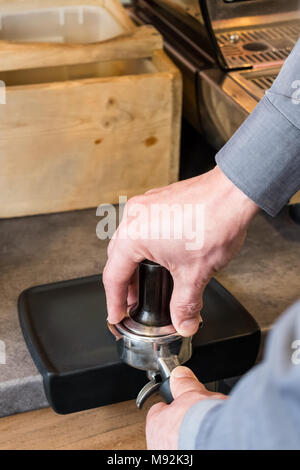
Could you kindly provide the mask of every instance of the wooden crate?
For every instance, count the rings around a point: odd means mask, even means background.
[[[181,105],[181,78],[179,72],[162,50],[162,37],[150,26],[135,27],[122,6],[114,0],[82,0],[76,4],[101,5],[108,9],[124,27],[124,34],[114,39],[99,43],[84,44],[50,43],[27,43],[0,41],[0,79],[6,83],[6,104],[0,104],[0,182],[1,194],[0,217],[10,217],[95,207],[101,203],[117,203],[119,195],[131,196],[142,193],[151,188],[175,182],[178,176]],[[38,0],[29,2],[20,1],[0,2],[0,15],[8,9],[41,8],[57,5],[75,5],[77,0]]]

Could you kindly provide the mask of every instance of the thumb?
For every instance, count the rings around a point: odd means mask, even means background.
[[[192,371],[192,370],[184,366],[178,366],[172,371],[170,379],[170,386],[172,394],[175,399],[187,392],[196,392],[201,393],[206,392],[206,388],[197,378]]]
[[[198,286],[191,278],[187,277],[183,279],[173,275],[174,285],[170,305],[170,309],[172,321],[175,328],[181,335],[186,337],[191,336],[197,332],[200,323],[202,319],[200,313],[202,306],[202,296],[205,285]]]

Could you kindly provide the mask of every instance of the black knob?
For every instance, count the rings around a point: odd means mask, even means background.
[[[167,404],[169,404],[173,402],[174,398],[171,391],[170,384],[170,377],[167,378],[167,379],[162,382],[160,386],[159,391],[160,394]]]
[[[169,307],[173,286],[173,280],[169,271],[161,265],[148,260],[145,260],[139,264],[139,302],[137,308],[129,315],[137,322],[149,326],[161,327],[171,324],[170,310]]]

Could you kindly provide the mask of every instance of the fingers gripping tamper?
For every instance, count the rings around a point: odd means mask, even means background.
[[[170,389],[169,380],[171,372],[174,368],[190,359],[192,352],[191,337],[182,337],[174,328],[171,321],[169,305],[173,288],[173,281],[170,272],[162,266],[145,259],[139,266],[139,295],[138,306],[130,312],[130,315],[121,322],[115,325],[108,325],[111,331],[117,339],[118,352],[122,361],[133,367],[147,372],[149,381],[138,394],[136,401],[138,408],[142,407],[147,398],[156,392],[160,393],[167,403],[171,403],[173,399]]]

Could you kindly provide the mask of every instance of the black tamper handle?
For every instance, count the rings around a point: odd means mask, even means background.
[[[160,394],[166,403],[169,404],[174,400],[173,396],[171,392],[170,385],[170,377],[169,377],[165,380],[164,380],[160,386],[159,391]]]
[[[130,315],[135,321],[144,325],[156,327],[161,327],[171,324],[170,309],[169,307],[173,288],[173,280],[169,271],[161,265],[148,260],[143,260],[139,266],[139,301],[137,307]]]

